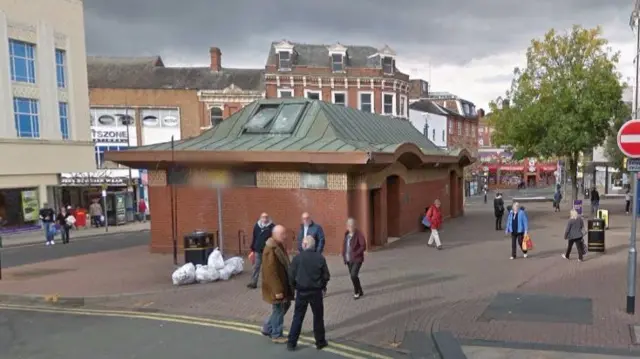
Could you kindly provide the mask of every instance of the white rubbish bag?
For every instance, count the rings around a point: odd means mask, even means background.
[[[187,263],[173,272],[172,277],[173,285],[185,285],[195,283],[196,279],[196,269],[193,263]]]
[[[233,268],[232,272],[232,276],[240,273],[244,270],[244,262],[243,258],[239,257],[233,257],[223,262],[225,263],[225,267],[229,266]]]
[[[209,256],[208,258],[207,265],[217,270],[222,270],[225,266],[224,260],[222,254],[218,248],[216,248]]]
[[[221,280],[226,281],[230,279],[233,274],[234,268],[233,266],[226,266],[219,270],[219,275]]]
[[[199,283],[208,283],[213,282],[219,279],[219,275],[218,271],[211,267],[207,266],[198,265],[196,268],[196,281]]]

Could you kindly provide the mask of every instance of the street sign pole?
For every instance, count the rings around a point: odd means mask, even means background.
[[[629,314],[635,314],[635,304],[636,282],[636,263],[637,259],[636,242],[637,219],[638,203],[637,193],[638,189],[638,185],[637,172],[632,172],[633,178],[631,183],[632,203],[632,214],[628,259],[628,271],[627,294],[626,312]]]
[[[628,258],[627,293],[626,308],[626,312],[631,315],[635,314],[636,280],[636,270],[637,252],[636,243],[638,208],[638,173],[640,173],[640,120],[634,119],[623,124],[618,133],[617,140],[618,146],[622,153],[628,157],[627,162],[627,170],[631,173],[632,179],[631,183],[632,209],[631,228],[629,241]]]
[[[224,253],[223,249],[224,247],[223,221],[222,214],[222,190],[219,185],[216,189],[217,195],[217,213],[218,227],[218,231],[219,239],[218,237],[219,244],[219,248],[221,253]]]

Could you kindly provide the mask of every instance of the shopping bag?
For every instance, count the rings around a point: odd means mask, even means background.
[[[528,251],[532,250],[534,246],[530,236],[528,234],[526,235],[525,235],[523,240],[522,247],[523,250]]]
[[[422,218],[422,224],[426,227],[431,227],[431,223],[426,215]]]
[[[255,252],[251,251],[248,256],[248,258],[252,265],[255,265]]]

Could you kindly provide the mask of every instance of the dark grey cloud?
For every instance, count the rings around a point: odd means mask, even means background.
[[[629,40],[628,19],[633,0],[541,0],[535,1],[513,0],[395,0],[326,0],[320,1],[276,0],[84,0],[88,53],[95,55],[123,56],[160,54],[167,62],[204,63],[208,62],[208,46],[217,46],[222,48],[224,65],[260,66],[264,64],[270,42],[285,38],[295,42],[357,44],[379,46],[388,44],[403,56],[431,60],[433,66],[445,63],[464,64],[471,60],[526,47],[532,38],[541,36],[550,28],[564,29],[576,24],[591,27],[601,23],[613,41]]]

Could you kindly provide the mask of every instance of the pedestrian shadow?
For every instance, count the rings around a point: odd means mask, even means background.
[[[460,278],[460,275],[446,275],[440,276],[433,274],[425,273],[427,274],[419,274],[386,280],[371,284],[364,283],[363,286],[366,296],[388,293],[392,291],[400,291],[405,289],[414,288],[426,285],[437,284],[442,283]],[[352,289],[348,289],[335,292],[330,292],[327,297],[350,294],[354,293]]]

